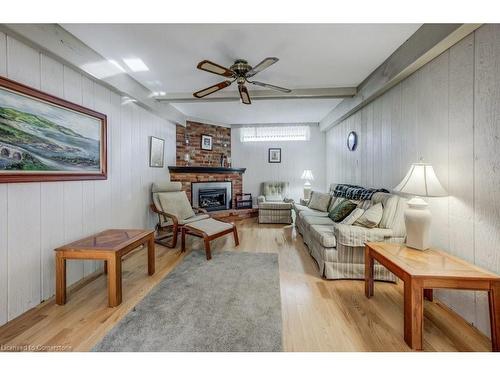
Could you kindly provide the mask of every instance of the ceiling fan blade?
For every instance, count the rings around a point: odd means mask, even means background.
[[[267,57],[249,71],[246,75],[247,77],[251,77],[269,67],[278,61],[279,59],[275,57]]]
[[[214,85],[193,93],[193,96],[197,98],[201,98],[211,94],[215,92],[225,88],[229,86],[232,82],[228,80],[226,80]]]
[[[202,70],[227,77],[232,77],[234,74],[234,72],[222,66],[212,62],[208,60],[202,60],[197,66],[198,69]]]
[[[270,84],[260,82],[256,81],[248,81],[248,82],[259,86],[268,88],[286,93],[290,93],[292,90],[285,88],[277,86]]]
[[[239,86],[239,91],[241,100],[243,104],[251,104],[251,100],[247,89],[245,85],[241,84]]]

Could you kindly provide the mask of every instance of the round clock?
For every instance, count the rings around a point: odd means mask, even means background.
[[[351,131],[348,136],[347,139],[347,146],[350,151],[354,151],[356,149],[358,141],[358,137],[356,132],[352,131]]]

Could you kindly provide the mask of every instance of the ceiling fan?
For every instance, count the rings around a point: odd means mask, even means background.
[[[251,104],[251,101],[249,93],[245,83],[249,83],[255,85],[268,88],[286,93],[291,93],[290,89],[285,88],[257,81],[249,80],[249,79],[265,69],[276,63],[279,59],[275,57],[267,57],[254,67],[250,66],[246,60],[241,59],[237,59],[229,69],[208,60],[201,61],[197,66],[198,69],[226,77],[230,79],[221,82],[214,85],[193,93],[193,96],[197,98],[202,98],[216,92],[229,86],[236,81],[238,86],[241,102],[245,104]]]

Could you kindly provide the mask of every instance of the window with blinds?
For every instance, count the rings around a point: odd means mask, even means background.
[[[253,127],[246,127],[240,128],[240,141],[243,142],[276,141],[308,141],[310,138],[310,126],[255,126]]]

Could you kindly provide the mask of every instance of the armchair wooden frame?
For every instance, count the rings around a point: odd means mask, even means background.
[[[151,203],[150,206],[151,210],[158,215],[158,222],[155,227],[156,233],[155,239],[155,243],[170,248],[175,248],[177,244],[178,235],[179,231],[183,228],[184,224],[180,224],[178,218],[174,215],[158,210],[154,203]],[[195,213],[201,213],[208,214],[207,210],[200,208],[193,208]],[[165,226],[161,226],[162,217],[166,220],[171,220],[172,224]],[[161,235],[162,232],[166,232],[170,229],[172,231]],[[172,241],[167,241],[165,240],[170,237],[172,237]]]

